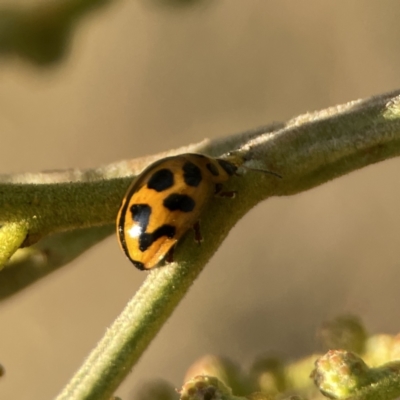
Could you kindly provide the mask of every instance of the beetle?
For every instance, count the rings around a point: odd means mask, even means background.
[[[153,163],[137,176],[130,186],[122,202],[117,218],[117,236],[122,249],[133,264],[140,270],[147,270],[154,267],[171,252],[176,244],[191,227],[195,227],[195,237],[197,241],[201,241],[198,222],[202,212],[215,193],[221,192],[222,184],[236,173],[238,166],[226,160],[193,153],[189,153],[164,158]],[[234,192],[227,192],[228,195],[234,195]]]

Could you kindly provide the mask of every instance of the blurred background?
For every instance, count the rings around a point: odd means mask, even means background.
[[[0,0],[0,174],[71,168],[87,168],[175,148],[207,138],[222,137],[276,121],[283,121],[299,114],[400,88],[399,17],[400,3],[396,0],[339,2],[335,0],[271,1],[262,0],[176,1],[170,0],[68,1],[3,1]],[[349,312],[361,316],[370,332],[397,333],[400,329],[398,314],[400,266],[399,249],[400,204],[399,161],[395,159],[368,167],[302,194],[287,198],[273,198],[255,208],[236,226],[174,314],[116,394],[130,400],[143,382],[160,377],[180,387],[185,370],[200,356],[210,353],[226,355],[246,367],[260,354],[278,354],[288,359],[303,356],[316,349],[315,331],[323,320]],[[0,382],[0,399],[54,399],[146,277],[134,268],[120,251],[115,237],[109,238],[70,264],[0,305],[0,360],[7,372]]]

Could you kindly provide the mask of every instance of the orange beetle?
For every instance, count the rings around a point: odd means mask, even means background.
[[[219,192],[222,187],[221,183],[227,181],[237,170],[237,166],[225,160],[212,158],[201,154],[182,154],[159,160],[147,167],[133,182],[129,188],[120,208],[117,219],[117,234],[121,247],[127,256],[138,269],[145,270],[155,267],[172,249],[189,228],[198,226],[198,222],[202,211],[214,194]],[[198,234],[196,239],[200,240]]]

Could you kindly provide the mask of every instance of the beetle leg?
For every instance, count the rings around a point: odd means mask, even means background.
[[[200,229],[200,224],[198,220],[193,226],[195,239],[196,243],[200,244],[203,240]]]
[[[237,191],[222,191],[223,187],[223,185],[219,183],[218,182],[215,186],[215,195],[219,197],[223,197],[232,198],[236,197]]]
[[[164,257],[166,263],[172,263],[174,260],[174,252],[175,246],[174,246],[170,248],[165,257],[165,259]]]

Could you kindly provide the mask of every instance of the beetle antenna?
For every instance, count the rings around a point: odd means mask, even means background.
[[[247,169],[254,171],[257,171],[272,175],[280,179],[283,179],[283,177],[279,174],[275,172],[267,170],[260,169],[256,168],[253,168],[242,165],[241,167]]]

